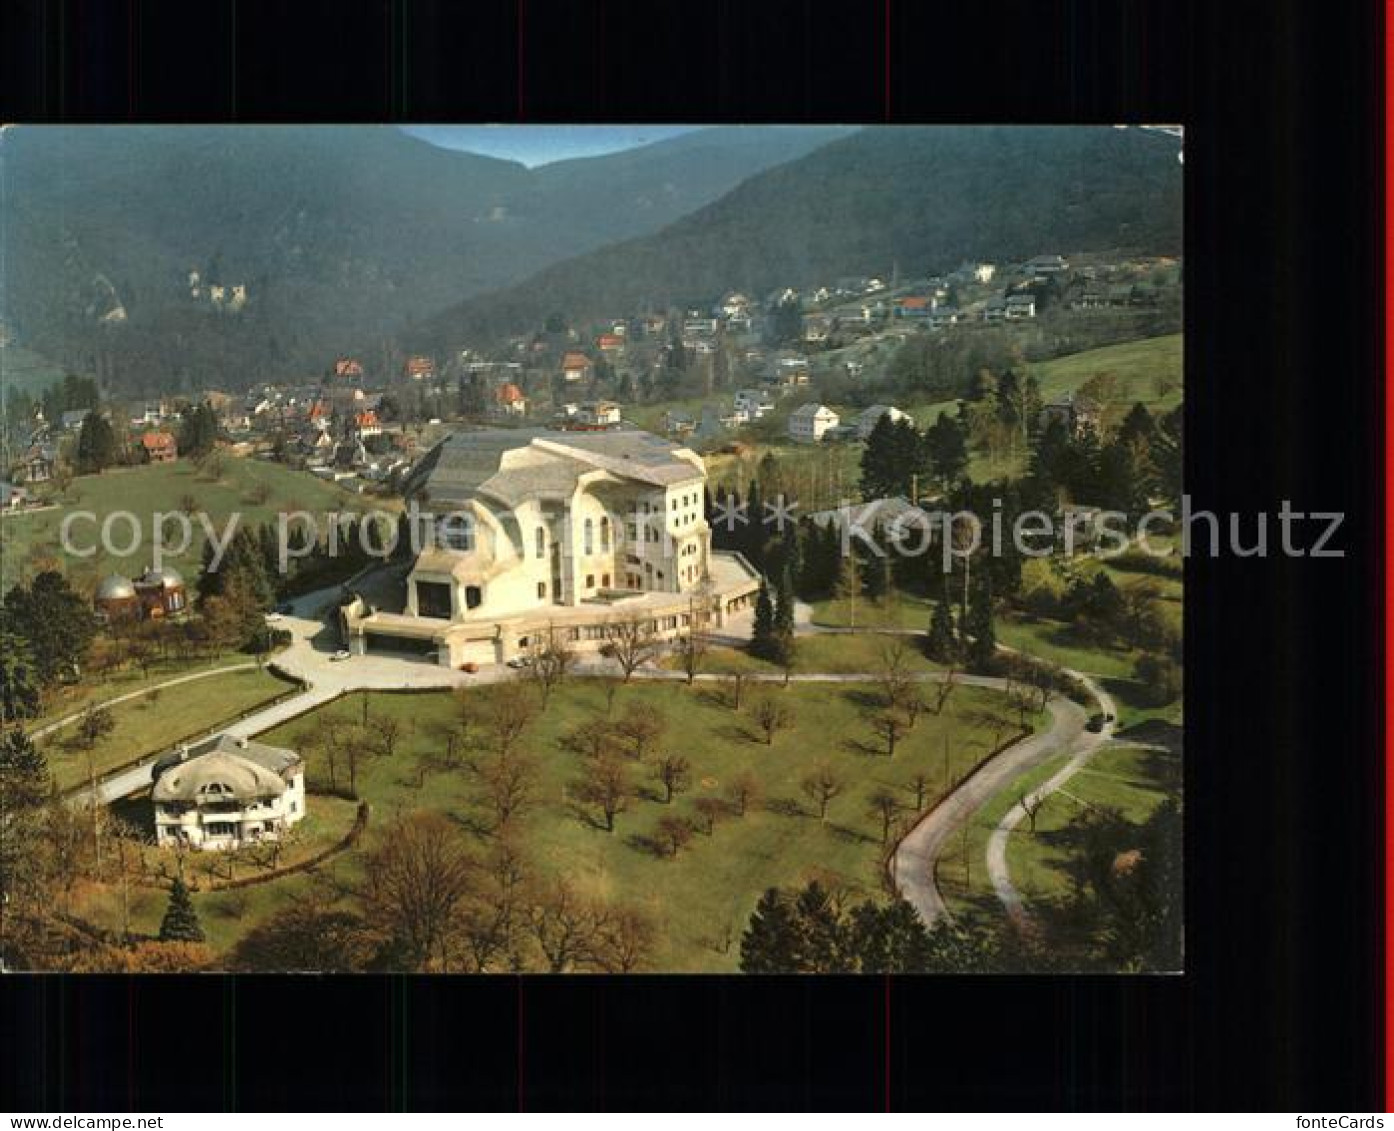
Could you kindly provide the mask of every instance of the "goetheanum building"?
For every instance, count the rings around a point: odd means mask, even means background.
[[[729,614],[752,603],[759,577],[741,555],[713,551],[704,511],[705,466],[690,449],[641,431],[575,433],[530,429],[498,429],[454,433],[426,454],[404,482],[412,531],[412,562],[397,586],[373,595],[355,594],[341,611],[343,633],[353,652],[383,649],[421,653],[453,666],[506,661],[535,644],[539,633],[556,632],[577,645],[602,645],[613,622],[642,617],[659,636],[678,635],[698,616],[703,625],[721,625]]]

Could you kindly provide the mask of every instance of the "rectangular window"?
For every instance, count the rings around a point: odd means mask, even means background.
[[[547,584],[544,582],[537,582],[537,597],[540,599],[545,599],[547,595]]]
[[[416,587],[418,615],[430,618],[449,619],[452,614],[450,585],[438,582],[417,581]]]

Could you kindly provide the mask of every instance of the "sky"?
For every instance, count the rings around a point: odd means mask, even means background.
[[[569,158],[593,156],[633,148],[703,128],[690,125],[637,125],[573,126],[551,125],[422,125],[404,127],[406,132],[436,145],[519,162],[531,168]]]

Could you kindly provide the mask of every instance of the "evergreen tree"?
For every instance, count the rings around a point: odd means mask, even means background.
[[[212,451],[218,438],[219,427],[216,413],[210,404],[205,401],[189,409],[185,415],[178,439],[178,447],[181,454],[196,459]]]
[[[1156,432],[1156,425],[1151,415],[1140,401],[1132,406],[1119,427],[1116,440],[1126,443],[1138,439],[1150,442]]]
[[[832,897],[817,880],[812,880],[795,899],[795,912],[800,945],[800,971],[810,973],[836,973],[847,971],[847,941],[840,912]]]
[[[98,412],[92,410],[83,420],[77,441],[76,458],[77,469],[82,473],[99,473],[116,462],[117,452],[116,438],[110,422]]]
[[[74,591],[61,573],[50,570],[38,574],[27,588],[16,584],[5,597],[1,626],[28,641],[38,682],[41,686],[49,684],[60,675],[80,669],[95,634],[95,626],[88,602]]]
[[[922,438],[908,420],[893,421],[887,412],[877,422],[867,440],[861,459],[861,489],[863,498],[871,499],[910,494],[913,477],[921,471],[927,453]]]
[[[926,431],[924,441],[928,465],[944,489],[948,489],[962,474],[967,465],[968,457],[966,433],[962,425],[945,413],[941,413],[935,423]]]
[[[23,810],[37,808],[47,801],[50,791],[50,776],[45,756],[34,744],[30,737],[18,728],[10,728],[0,740],[0,813],[7,817]]]
[[[787,567],[779,573],[775,594],[773,622],[770,640],[770,658],[782,664],[789,658],[794,647],[795,600],[791,573]]]
[[[800,959],[800,939],[796,920],[787,900],[778,889],[770,888],[760,898],[741,939],[740,956],[740,969],[746,973],[789,973],[798,971]]]
[[[761,657],[770,657],[774,650],[775,628],[775,610],[766,582],[762,576],[755,606],[751,646],[752,653]]]
[[[181,876],[177,876],[173,882],[166,911],[158,935],[160,942],[185,942],[200,943],[205,941],[205,935],[200,923],[188,889]]]
[[[946,595],[934,603],[926,644],[927,653],[931,659],[941,663],[949,663],[957,657],[958,649],[950,603]]]
[[[967,654],[970,665],[978,671],[991,670],[995,659],[996,641],[992,607],[992,590],[990,575],[982,572],[969,605],[966,629],[968,636]]]
[[[36,716],[39,706],[39,683],[32,649],[27,639],[7,628],[0,627],[0,719],[6,722]]]
[[[0,741],[0,828],[0,904],[9,915],[22,904],[41,905],[52,876],[42,847],[45,829],[45,807],[50,796],[50,780],[46,760],[26,734],[16,728],[8,731]]]

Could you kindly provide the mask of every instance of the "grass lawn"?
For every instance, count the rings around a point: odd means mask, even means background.
[[[178,513],[186,495],[210,516],[221,536],[230,513],[241,513],[241,523],[255,525],[274,520],[281,511],[307,510],[313,513],[383,505],[381,500],[366,500],[306,473],[267,461],[223,455],[221,476],[216,481],[204,478],[190,461],[116,469],[74,479],[56,509],[4,518],[3,586],[7,586],[42,567],[60,567],[78,588],[90,588],[109,572],[137,574],[150,564],[152,513]],[[99,528],[105,517],[116,511],[131,511],[142,526],[142,543],[125,556],[107,554],[100,548]],[[98,545],[97,553],[87,558],[70,557],[61,550],[60,528],[65,516],[74,511],[92,511],[98,521],[76,521],[71,533],[77,549]],[[191,584],[199,568],[203,532],[196,518],[189,551],[167,558]],[[132,536],[125,522],[114,527],[113,540],[122,547]],[[178,544],[178,523],[172,519],[165,525],[169,542]]]
[[[1029,653],[1056,664],[1091,674],[1120,678],[1131,678],[1134,663],[1139,653],[1131,649],[1078,642],[1068,626],[1060,622],[1015,613],[997,617],[996,633],[999,643]]]
[[[986,867],[986,851],[988,840],[1000,820],[1021,797],[1039,787],[1063,767],[1069,758],[1069,754],[1059,754],[1014,782],[1010,788],[996,795],[974,814],[964,827],[964,832],[955,836],[940,860],[936,873],[941,893],[954,915],[981,915],[995,918],[1001,914],[1001,905],[990,882]]]
[[[595,681],[575,680],[561,687],[524,741],[539,763],[538,807],[524,818],[523,841],[539,875],[564,875],[582,891],[632,903],[648,910],[660,930],[651,968],[681,971],[732,971],[738,964],[738,936],[761,890],[821,876],[867,897],[883,894],[880,820],[868,812],[868,796],[880,787],[895,791],[913,808],[910,778],[918,770],[931,776],[931,804],[946,782],[955,782],[1012,731],[1005,699],[994,692],[960,686],[941,717],[925,716],[890,760],[868,723],[870,687],[803,684],[769,692],[792,706],[797,722],[767,747],[745,715],[732,711],[713,687],[636,683],[619,689],[615,711],[634,706],[661,716],[668,722],[664,749],[684,754],[692,763],[692,786],[669,806],[661,802],[648,772],[635,764],[632,779],[641,792],[609,833],[569,798],[568,785],[578,777],[580,756],[562,748],[558,738],[577,724],[604,714],[605,692]],[[469,771],[431,768],[448,730],[458,725],[458,701],[449,693],[371,695],[369,710],[398,716],[406,735],[393,759],[373,761],[360,775],[359,790],[373,805],[378,830],[393,813],[427,807],[459,816],[465,829],[479,822],[475,785]],[[743,819],[732,814],[718,821],[712,838],[699,834],[677,858],[657,858],[648,844],[659,818],[670,813],[691,816],[697,797],[720,797],[723,786],[744,769],[759,775],[765,799]],[[358,719],[363,699],[356,695],[269,732],[266,741],[297,746],[331,716]],[[800,787],[801,778],[821,759],[848,783],[821,822]],[[350,877],[359,863],[357,852],[333,862],[335,873]],[[308,772],[312,785],[326,772],[312,752]]]
[[[1007,849],[1007,864],[1014,883],[1027,901],[1060,901],[1070,894],[1070,878],[1066,867],[1073,855],[1065,830],[1070,823],[1089,808],[1117,810],[1129,824],[1142,825],[1162,801],[1179,796],[1180,764],[1175,756],[1153,751],[1121,746],[1102,749],[1060,790],[1048,797],[1037,815],[1035,832],[1024,820],[1010,836]]]
[[[905,668],[912,671],[940,670],[942,666],[925,658],[918,638],[868,634],[814,634],[797,637],[795,672],[803,671],[835,674],[876,673],[883,667],[887,648],[902,645]],[[710,649],[702,665],[703,673],[755,672],[780,673],[782,669],[739,648],[719,646]],[[680,671],[683,665],[677,656],[666,656],[661,666]]]
[[[190,660],[172,657],[151,662],[147,672],[133,664],[115,671],[106,671],[71,685],[57,685],[45,694],[42,705],[42,713],[28,725],[30,729],[39,729],[83,710],[92,704],[110,700],[173,679],[219,668],[253,662],[253,656],[238,652],[226,652]]]
[[[230,948],[246,931],[248,922],[264,921],[292,900],[303,898],[319,880],[311,874],[298,874],[228,891],[209,891],[213,882],[227,881],[229,866],[238,880],[265,872],[265,867],[220,853],[190,853],[185,871],[209,944],[219,952]],[[331,848],[348,834],[356,815],[357,804],[341,798],[317,795],[311,799],[305,818],[296,826],[277,866],[282,869]],[[130,887],[131,928],[136,933],[157,935],[167,904],[167,876],[174,874],[175,856],[168,849],[145,848],[145,880]],[[121,892],[117,884],[86,884],[75,893],[74,910],[86,920],[111,930],[119,930],[122,922]],[[137,819],[147,819],[148,805]]]
[[[812,623],[833,627],[902,628],[927,629],[932,609],[932,602],[923,595],[896,590],[876,600],[860,597],[855,602],[834,598],[813,602]]]
[[[1110,374],[1117,380],[1117,392],[1112,403],[1115,414],[1121,416],[1132,404],[1140,401],[1152,412],[1170,410],[1183,400],[1183,336],[1178,333],[1118,344],[1064,356],[1032,365],[1032,371],[1040,380],[1043,396],[1049,400],[1075,391],[1094,375]],[[1172,387],[1164,391],[1158,388],[1158,381],[1169,381]]]
[[[99,773],[166,748],[183,739],[198,736],[292,689],[293,685],[265,671],[253,669],[219,675],[160,691],[154,698],[147,696],[111,707],[115,728],[89,751],[75,746],[77,724],[66,727],[40,740],[59,788],[68,788],[87,780],[90,765]]]

